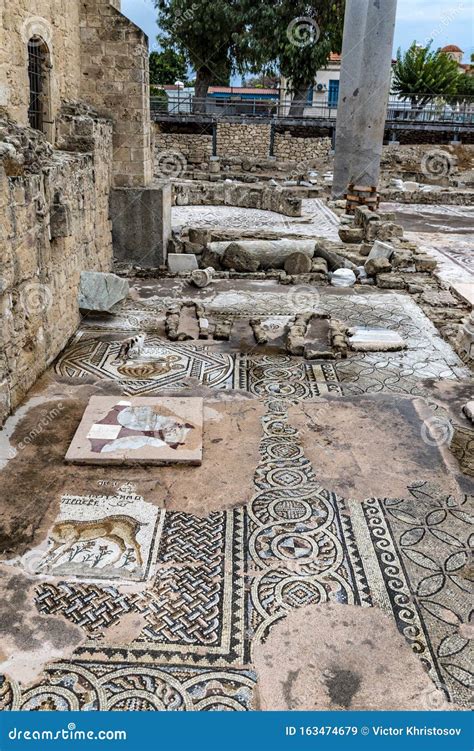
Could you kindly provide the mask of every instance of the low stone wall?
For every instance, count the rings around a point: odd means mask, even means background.
[[[325,135],[314,135],[315,129],[310,130],[313,135],[306,137],[302,135],[304,129],[293,132],[289,129],[284,131],[274,130],[273,157],[270,158],[271,144],[271,124],[217,122],[215,126],[216,150],[223,167],[229,167],[231,171],[273,171],[279,161],[278,170],[290,172],[301,165],[307,168],[314,161],[328,158],[331,148],[331,139]],[[179,124],[171,125],[167,123],[154,123],[154,174],[156,178],[172,177],[173,178],[192,177],[204,179],[202,172],[208,169],[213,152],[212,126],[208,124],[206,133],[198,124]],[[193,170],[202,173],[194,175]]]
[[[177,177],[183,176],[190,165],[200,164],[207,165],[212,154],[212,135],[202,134],[176,133],[164,133],[155,128],[155,152],[154,171],[155,177],[168,177],[171,165],[172,176]]]
[[[250,123],[240,123],[218,122],[217,127],[217,156],[239,156],[246,155],[255,158],[264,158],[270,155],[270,134],[271,126],[267,123],[258,124]]]
[[[281,161],[290,161],[294,160],[307,163],[313,160],[328,157],[331,149],[331,139],[326,137],[319,138],[315,137],[296,137],[289,133],[276,133],[274,141],[274,156]]]
[[[0,284],[0,306],[2,321],[2,347],[0,353],[0,424],[23,399],[36,380],[60,352],[79,324],[78,289],[81,270],[108,271],[112,261],[111,224],[108,217],[112,156],[112,126],[108,121],[85,114],[77,116],[68,114],[58,120],[58,136],[65,151],[54,151],[41,134],[28,128],[21,128],[5,120],[0,120],[0,230],[2,253]]]
[[[234,206],[246,208],[262,209],[279,213],[289,216],[301,216],[301,199],[295,196],[290,192],[262,184],[250,184],[231,182],[183,181],[173,181],[173,187],[172,201],[173,205],[201,205]]]

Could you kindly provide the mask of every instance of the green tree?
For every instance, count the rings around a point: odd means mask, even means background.
[[[431,50],[431,42],[425,47],[419,46],[414,42],[404,54],[398,49],[392,88],[393,93],[411,101],[412,107],[418,109],[422,108],[427,102],[436,97],[448,98],[456,94],[459,75],[458,63],[439,50]]]
[[[343,21],[345,4],[343,0],[312,0],[308,2],[301,0],[242,0],[247,25],[241,38],[241,57],[247,61],[252,72],[256,72],[267,66],[271,68],[276,67],[285,78],[289,79],[292,96],[290,115],[301,116],[306,105],[309,88],[313,85],[317,72],[327,64],[331,52],[339,52],[342,44]]]
[[[156,86],[173,84],[178,80],[185,81],[187,77],[187,64],[185,56],[181,53],[169,47],[167,47],[160,51],[155,51],[151,52],[149,57],[150,77],[150,84]]]
[[[181,53],[196,72],[194,111],[203,111],[205,107],[204,101],[211,83],[223,85],[228,84],[231,73],[236,64],[238,53],[236,42],[244,26],[240,0],[154,0],[158,11],[158,23],[168,44]]]
[[[459,73],[457,84],[457,88],[455,97],[456,101],[465,101],[474,98],[474,76],[468,73]]]

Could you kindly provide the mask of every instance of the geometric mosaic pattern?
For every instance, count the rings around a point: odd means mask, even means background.
[[[136,640],[113,648],[101,647],[110,662],[122,661],[124,652],[137,663],[151,660],[156,664],[172,660],[173,664],[198,664],[204,660],[209,664],[243,664],[246,660],[244,609],[244,509],[237,509],[224,512],[216,512],[204,519],[180,512],[165,512],[153,586],[140,593],[119,593],[115,586],[101,587],[91,583],[61,582],[57,584],[46,583],[37,586],[37,607],[43,614],[61,613],[74,623],[83,627],[91,639],[75,652],[84,660],[96,660],[97,643],[103,636],[103,630],[118,621],[125,613],[136,612],[144,614],[146,624]]]
[[[353,541],[351,526],[342,501],[334,494],[326,492],[318,483],[309,460],[303,454],[296,431],[288,422],[285,402],[277,400],[268,403],[269,413],[263,418],[264,436],[261,446],[262,460],[254,480],[259,491],[248,508],[249,522],[248,553],[251,567],[259,572],[251,579],[251,615],[252,636],[256,641],[265,638],[271,625],[295,607],[329,601],[370,606],[371,600],[361,560]]]
[[[365,502],[363,508],[366,523],[383,577],[390,606],[399,629],[421,658],[434,681],[447,695],[458,703],[468,705],[472,698],[474,679],[472,668],[472,634],[462,625],[470,623],[474,577],[472,558],[474,543],[472,528],[474,521],[472,497],[440,496],[424,482],[409,488],[409,496],[402,499],[372,499]]]
[[[141,354],[136,360],[123,363],[115,362],[122,342],[119,338],[116,342],[102,341],[99,337],[87,338],[79,335],[74,342],[57,361],[55,369],[59,375],[74,378],[93,377],[117,381],[126,395],[149,395],[167,388],[182,388],[186,386],[185,379],[194,378],[201,384],[214,388],[233,388],[234,357],[229,354],[213,351],[209,348],[188,343],[170,342],[151,334],[146,336],[146,343]]]
[[[346,385],[344,369],[350,361],[304,363],[288,356],[251,355],[224,359],[193,344],[164,342],[149,336],[146,345],[166,349],[159,356],[180,356],[181,375],[171,369],[154,375],[145,387],[160,389],[176,376],[173,388],[191,371],[203,382],[208,373],[216,388],[242,387],[264,401],[268,409],[262,420],[261,461],[255,472],[255,494],[246,507],[214,513],[203,519],[180,512],[165,512],[157,548],[157,563],[151,586],[141,592],[127,592],[110,583],[46,581],[37,586],[37,606],[42,613],[60,613],[83,628],[89,639],[68,662],[51,664],[34,686],[24,689],[9,679],[0,684],[0,701],[6,709],[232,709],[251,709],[256,677],[251,664],[252,643],[267,636],[272,625],[293,609],[307,604],[330,601],[380,607],[389,614],[449,699],[464,706],[472,679],[468,663],[468,636],[463,626],[468,620],[468,589],[472,572],[468,559],[468,499],[440,498],[435,489],[414,486],[404,499],[369,499],[364,504],[346,501],[321,486],[288,416],[288,404],[326,393],[340,394]],[[111,375],[110,362],[121,342],[103,342],[96,336],[77,341],[55,366],[62,375],[91,375],[121,379],[123,374]],[[130,612],[141,613],[144,627],[132,643],[106,646],[104,638],[108,628]],[[345,306],[354,325],[378,325],[363,319],[386,315],[382,305],[372,317],[349,296],[328,303],[330,307]],[[433,332],[414,331],[424,322],[400,313],[399,328],[422,341]],[[432,360],[451,368],[455,378],[458,359],[437,342]],[[389,356],[426,361],[425,350],[414,353],[380,353],[381,361]],[[126,388],[142,388],[135,377],[130,376]],[[164,368],[179,362],[168,360]]]
[[[165,668],[141,665],[138,671],[133,664],[110,666],[103,662],[84,664],[77,661],[62,663],[56,663],[47,669],[45,680],[23,692],[15,682],[0,678],[0,710],[101,710],[125,711],[246,710],[250,709],[256,677],[252,670],[241,671],[187,668],[170,666]]]
[[[341,393],[333,363],[313,363],[297,361],[290,356],[233,355],[212,351],[209,347],[186,343],[172,343],[152,335],[147,335],[144,349],[135,361],[122,364],[114,362],[122,342],[102,341],[100,336],[78,339],[58,360],[55,367],[57,374],[72,378],[85,378],[91,376],[118,381],[125,394],[153,394],[167,388],[186,388],[186,379],[193,377],[201,384],[215,388],[242,388],[259,397],[276,396],[301,399],[312,398],[323,393]]]

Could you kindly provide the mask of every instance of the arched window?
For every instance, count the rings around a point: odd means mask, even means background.
[[[31,37],[28,43],[28,67],[29,87],[30,95],[29,99],[28,118],[31,127],[48,134],[51,125],[50,108],[50,83],[49,79],[50,67],[50,56],[48,47],[45,41],[38,35]]]

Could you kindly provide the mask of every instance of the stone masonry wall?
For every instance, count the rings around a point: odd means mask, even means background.
[[[217,127],[217,156],[238,156],[247,155],[256,158],[264,158],[268,156],[270,148],[270,124],[238,123],[222,122],[218,122]]]
[[[28,41],[38,34],[48,47],[48,68],[44,100],[48,103],[44,127],[50,141],[55,142],[57,116],[63,102],[82,100],[93,105],[98,112],[114,122],[114,146],[113,167],[114,181],[117,186],[140,186],[148,184],[152,178],[152,135],[150,119],[148,65],[148,38],[138,27],[121,14],[119,0],[0,0],[0,105],[14,121],[24,125],[28,124],[29,91],[28,68]]]
[[[0,120],[0,310],[2,346],[0,352],[0,425],[11,411],[20,403],[36,380],[60,352],[79,324],[78,289],[81,270],[110,271],[112,259],[112,244],[108,202],[111,178],[112,124],[85,111],[77,115],[71,110],[59,116],[58,133],[65,151],[52,150],[43,135],[29,128],[21,128],[6,120]]]
[[[79,0],[9,0],[0,0],[0,107],[4,107],[12,119],[24,125],[28,124],[29,89],[28,72],[28,40],[36,34],[40,35],[48,45],[51,64],[51,107],[53,120],[59,111],[61,100],[77,100],[79,94],[80,76]]]
[[[148,184],[152,178],[152,134],[149,99],[148,38],[141,30],[110,4],[110,0],[82,0],[80,23],[81,53],[81,98],[95,107],[100,114],[110,118],[114,124],[113,147],[113,166],[114,184],[118,187],[138,187]]]
[[[168,176],[179,177],[183,175],[189,165],[207,163],[212,155],[212,136],[207,134],[163,133],[155,128],[155,159],[154,172],[155,176],[163,178]]]
[[[316,159],[329,157],[329,153],[331,149],[331,139],[326,137],[319,138],[311,137],[306,138],[302,137],[295,137],[288,133],[275,133],[274,144],[274,155],[278,160],[287,161],[293,160],[307,162]]]
[[[160,123],[155,123],[155,175],[166,176],[168,168],[176,163],[176,168],[171,177],[181,177],[189,165],[208,163],[212,154],[212,133],[161,132]],[[233,158],[246,157],[253,160],[265,160],[269,158],[271,130],[269,124],[240,123],[218,122],[216,135],[217,147],[217,155],[223,158]],[[331,149],[331,139],[323,136],[315,137],[296,136],[289,132],[276,132],[274,138],[274,157],[281,162],[309,162],[316,159],[328,157]]]

